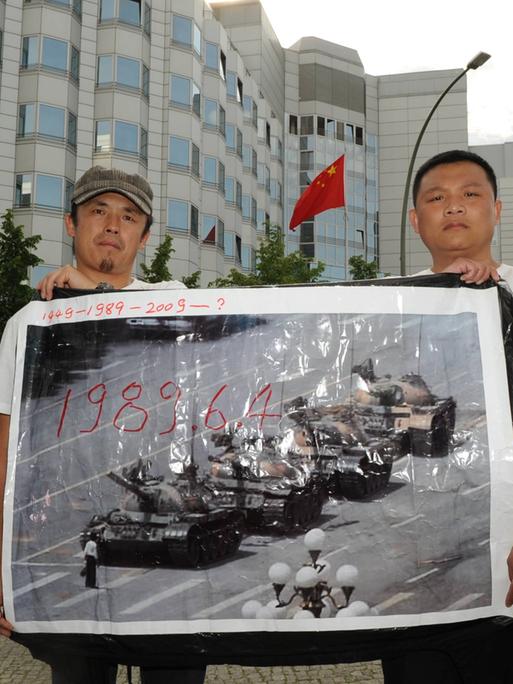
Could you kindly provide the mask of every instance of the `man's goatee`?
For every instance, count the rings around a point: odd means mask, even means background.
[[[114,265],[112,259],[108,258],[104,258],[101,262],[99,266],[100,271],[104,273],[110,273],[112,270]]]

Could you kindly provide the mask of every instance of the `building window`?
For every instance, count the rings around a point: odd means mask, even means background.
[[[199,55],[201,54],[201,33],[198,27],[190,18],[174,14],[172,17],[172,39],[175,43],[190,47]]]
[[[237,140],[236,141],[236,152],[240,159],[242,159],[243,155],[243,139],[242,132],[237,127],[236,136]]]
[[[72,147],[76,147],[77,139],[77,118],[72,112],[68,112],[68,119],[67,140],[68,144],[72,146]]]
[[[243,100],[243,105],[244,115],[246,119],[250,120],[256,129],[258,125],[258,109],[256,104],[251,96],[244,95]]]
[[[224,248],[224,253],[226,257],[233,258],[234,256],[234,242],[235,234],[229,231],[225,231]]]
[[[174,104],[189,106],[191,105],[191,80],[182,76],[172,75],[170,81],[170,101]]]
[[[116,81],[121,85],[132,88],[139,89],[140,85],[140,64],[138,60],[120,56],[117,56],[117,66]]]
[[[251,219],[251,199],[249,195],[243,194],[242,197],[242,214],[243,220],[250,221]]]
[[[187,202],[179,200],[168,200],[168,218],[167,223],[168,227],[176,230],[187,231],[189,230],[189,206]]]
[[[250,270],[251,268],[251,249],[249,245],[244,245],[243,243],[242,248],[242,267],[246,270]]]
[[[140,129],[140,155],[144,161],[148,159],[148,135],[147,130],[142,127]]]
[[[193,174],[199,177],[199,148],[189,140],[175,136],[170,136],[169,145],[169,164],[183,169],[190,169]]]
[[[314,131],[313,122],[314,116],[301,116],[301,135],[313,135]]]
[[[216,100],[205,98],[204,101],[204,122],[205,126],[213,128],[217,128],[218,124],[218,104]]]
[[[235,205],[235,178],[231,177],[225,177],[225,200],[227,204]]]
[[[115,127],[114,146],[116,151],[132,154],[139,154],[138,135],[138,126],[135,124],[122,121],[115,121]]]
[[[32,174],[16,174],[15,195],[15,207],[30,207],[32,200]]]
[[[218,190],[224,197],[225,189],[225,167],[223,163],[219,161],[218,164],[218,174],[217,172],[218,180]]]
[[[42,65],[49,68],[63,71],[67,71],[68,44],[64,41],[58,40],[53,38],[43,37],[42,46],[42,56],[41,61]]]
[[[139,26],[141,23],[141,6],[139,0],[119,0],[119,17],[120,21]]]
[[[226,135],[226,113],[224,108],[220,105],[219,108],[219,124],[218,129],[222,136],[225,137]]]
[[[172,74],[170,81],[170,100],[172,104],[182,107],[192,108],[193,112],[200,116],[200,91],[198,86],[191,79],[181,76]]]
[[[142,26],[142,6],[140,0],[101,0],[100,7],[100,22],[116,20],[134,26]],[[151,11],[149,5],[144,4],[144,31],[149,34],[149,29],[151,18]]]
[[[38,64],[39,60],[39,42],[38,37],[30,36],[32,37],[24,37],[22,43],[22,48],[21,63],[22,67],[29,67]]]
[[[289,134],[293,135],[297,135],[298,133],[298,119],[297,115],[294,115],[290,114],[289,117]]]
[[[151,34],[151,8],[149,4],[145,3],[144,8],[144,31],[149,37]]]
[[[113,57],[110,55],[103,55],[98,57],[97,78],[97,85],[110,84],[114,82],[113,67]]]
[[[282,187],[280,182],[276,180],[272,179],[270,185],[271,195],[271,199],[281,204],[282,202]]]
[[[65,109],[42,104],[41,104],[39,106],[39,133],[45,135],[61,139],[64,139],[65,129]]]
[[[65,41],[43,36],[41,42],[37,36],[31,36],[27,37],[23,37],[21,55],[21,68],[27,68],[38,65],[53,71],[64,72],[69,72],[74,79],[78,80],[78,50]]]
[[[253,147],[249,145],[243,145],[242,152],[242,157],[243,165],[244,169],[249,170],[257,177],[257,154]]]
[[[110,151],[112,146],[111,135],[111,131],[112,127],[110,121],[96,121],[95,144],[95,152],[105,152]]]
[[[363,145],[363,128],[356,125],[355,130],[355,143],[358,145]]]
[[[214,157],[209,157],[205,156],[203,162],[203,182],[207,185],[212,185],[212,186],[217,184],[217,159]]]
[[[271,152],[272,158],[274,158],[281,162],[283,161],[283,152],[282,143],[280,139],[276,136],[271,136]]]
[[[71,76],[74,80],[78,81],[79,77],[79,51],[73,46],[71,46],[71,55],[70,72]]]
[[[198,147],[193,142],[191,145],[191,170],[192,174],[199,178],[200,172],[200,152]]]
[[[231,71],[227,71],[226,82],[227,95],[235,99],[237,96],[237,74]]]
[[[149,72],[146,66],[138,60],[120,56],[106,55],[100,55],[98,58],[97,75],[97,86],[116,84],[132,90],[141,90],[145,96],[149,96]]]
[[[191,204],[190,209],[190,217],[191,215],[190,224],[190,232],[193,237],[198,238],[199,216],[199,212],[196,206]]]
[[[209,69],[215,71],[219,73],[220,70],[219,65],[219,47],[217,44],[205,41],[205,52],[204,56],[205,60],[205,66]]]
[[[215,245],[216,243],[216,237],[217,217],[211,215],[203,214],[202,219],[201,236],[203,243]]]
[[[150,75],[149,70],[143,63],[142,68],[142,91],[143,95],[147,98],[149,98],[149,93]]]
[[[36,174],[36,183],[35,202],[38,206],[56,209],[62,209],[63,205],[62,190],[62,178],[55,176],[51,176],[40,174]]]
[[[36,106],[33,104],[25,104],[19,106],[18,127],[18,136],[29,136],[35,133],[35,116]]]
[[[225,128],[226,146],[228,150],[235,152],[236,150],[236,139],[235,135],[236,127],[232,124],[226,124]]]

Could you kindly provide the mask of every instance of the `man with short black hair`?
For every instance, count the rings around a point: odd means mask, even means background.
[[[123,171],[95,166],[84,173],[75,186],[70,214],[65,215],[66,230],[73,239],[76,267],[67,265],[45,276],[37,286],[43,299],[51,300],[54,287],[82,289],[164,289],[185,288],[181,282],[173,281],[149,284],[134,278],[132,272],[137,252],[146,245],[152,220],[152,207],[153,193],[147,181],[138,174],[128,174]],[[0,501],[3,501],[6,477],[8,437],[13,396],[18,314],[7,322],[0,346],[0,369],[2,380],[0,384]],[[115,684],[117,667],[84,656],[51,661],[53,684]],[[142,684],[199,684],[204,681],[205,669],[161,669],[144,667],[141,671]],[[0,635],[9,637],[14,627],[4,618],[1,585],[0,581]],[[3,508],[0,506],[0,557]]]
[[[462,281],[469,283],[483,283],[490,277],[497,281],[502,278],[513,290],[513,267],[495,262],[490,251],[495,227],[500,219],[502,204],[497,197],[497,180],[492,167],[477,154],[461,150],[450,150],[436,155],[424,163],[417,171],[412,190],[414,207],[410,211],[410,223],[431,253],[432,266],[414,275],[421,275],[444,272],[461,274]],[[384,684],[405,684],[431,682],[438,684],[456,684],[462,682],[490,682],[494,684],[507,684],[512,681],[508,668],[506,643],[511,629],[511,619],[499,617],[447,625],[403,630],[403,651],[396,656],[392,654],[383,659]],[[506,597],[506,606],[513,605],[513,581]],[[513,580],[513,549],[508,559],[509,577]]]

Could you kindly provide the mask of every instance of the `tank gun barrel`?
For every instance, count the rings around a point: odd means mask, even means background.
[[[142,500],[148,502],[152,500],[151,493],[147,492],[141,487],[128,479],[112,471],[107,474],[107,478],[108,477],[117,484],[134,494]]]

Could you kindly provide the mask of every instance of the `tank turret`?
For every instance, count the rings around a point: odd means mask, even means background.
[[[276,438],[263,436],[253,437],[239,437],[233,430],[225,433],[213,433],[211,438],[216,447],[223,447],[222,453],[209,456],[211,467],[208,485],[212,493],[212,501],[219,505],[234,505],[243,512],[249,529],[288,532],[307,529],[319,519],[328,492],[321,480],[299,464],[282,457],[276,446]]]
[[[326,483],[330,494],[336,498],[361,499],[384,490],[389,481],[392,468],[392,452],[391,443],[385,438],[376,439],[367,434],[362,423],[349,405],[344,404],[328,405],[309,405],[306,399],[299,397],[284,405],[286,413],[282,420],[282,452],[286,449],[291,459],[307,461],[319,472]]]
[[[395,378],[390,375],[376,376],[371,358],[366,360],[360,364],[353,366],[352,371],[356,376],[351,401],[351,405],[369,434],[376,436],[387,436],[395,441],[400,456],[409,453],[422,456],[439,457],[447,456],[452,440],[456,418],[456,402],[452,397],[440,398],[433,393],[421,375],[411,372]]]

